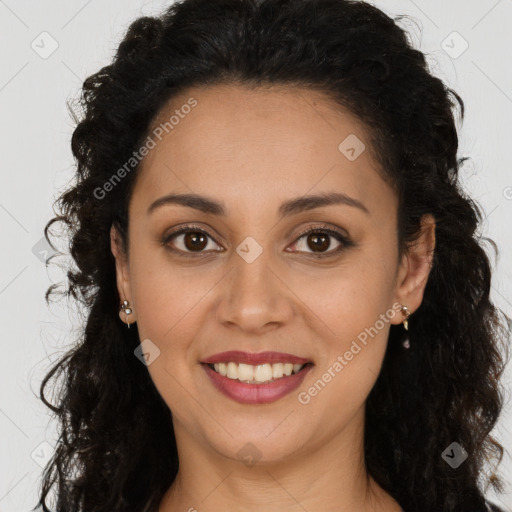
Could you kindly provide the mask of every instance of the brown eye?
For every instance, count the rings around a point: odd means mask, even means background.
[[[349,247],[354,245],[348,237],[334,230],[322,228],[313,228],[301,233],[294,244],[294,249],[317,257],[330,256],[334,255]],[[332,249],[332,237],[338,242],[338,246]],[[303,238],[305,240],[301,242]]]
[[[207,244],[207,240],[205,235],[200,232],[189,232],[184,234],[184,238],[183,241],[186,248],[191,251],[201,250],[205,248]]]
[[[326,234],[322,233],[314,233],[307,235],[307,243],[308,247],[314,251],[318,251],[322,252],[329,249],[330,243],[330,236]]]
[[[313,228],[301,233],[294,243],[294,249],[304,253],[320,258],[321,257],[333,256],[344,250],[355,245],[346,235],[331,229],[321,228]],[[222,247],[220,247],[208,233],[201,229],[193,226],[183,226],[172,233],[164,237],[161,244],[173,252],[185,256],[200,256],[207,253],[216,252],[222,252]],[[338,243],[338,246],[333,249],[332,244],[333,237]],[[216,246],[207,251],[210,240]],[[286,252],[291,252],[287,248]]]
[[[185,226],[167,236],[162,240],[162,244],[166,246],[174,252],[185,253],[183,254],[191,253],[202,254],[208,246],[209,240],[213,240],[211,236],[204,231],[197,228]]]

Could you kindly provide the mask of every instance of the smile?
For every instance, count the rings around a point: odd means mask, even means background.
[[[211,356],[201,361],[201,365],[215,388],[227,397],[237,402],[247,404],[262,404],[276,401],[288,395],[298,387],[314,365],[312,361],[292,354],[277,352],[250,353],[241,351],[228,351]]]
[[[281,363],[252,365],[230,361],[226,363],[216,363],[208,365],[215,371],[224,377],[246,383],[251,384],[262,384],[272,382],[285,376],[289,376],[293,374],[297,374],[306,364]]]

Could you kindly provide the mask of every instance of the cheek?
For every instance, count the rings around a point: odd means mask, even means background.
[[[191,265],[187,267],[176,262],[161,249],[150,249],[146,250],[134,251],[130,269],[132,281],[132,292],[137,313],[137,321],[140,335],[146,337],[157,339],[164,343],[171,339],[182,339],[183,329],[200,309],[201,300],[212,290],[216,281],[214,272],[209,272],[206,264],[201,267]],[[176,336],[176,332],[180,332],[180,337]]]
[[[323,328],[318,350],[319,358],[315,373],[315,378],[306,387],[300,388],[303,393],[300,403],[310,400],[316,411],[332,411],[339,407],[340,418],[345,421],[362,406],[375,383],[380,371],[387,346],[390,324],[393,312],[377,294],[366,295],[357,284],[357,277],[353,276],[336,289],[334,285],[328,292],[329,300],[323,300],[318,309],[322,322],[329,328]]]
[[[345,340],[355,337],[364,329],[373,325],[381,314],[385,314],[391,304],[393,293],[393,273],[388,271],[390,258],[382,251],[373,251],[366,248],[355,251],[337,264],[325,269],[311,269],[306,272],[300,272],[297,268],[289,272],[289,286],[305,305],[304,314],[317,318],[323,326],[322,331],[327,338],[332,338],[341,343]]]
[[[193,382],[190,370],[195,362],[190,360],[192,352],[191,348],[199,327],[197,316],[200,309],[201,301],[210,288],[199,276],[192,278],[192,270],[185,274],[176,264],[172,264],[161,251],[153,249],[153,254],[148,250],[134,250],[131,256],[130,270],[132,282],[132,292],[137,315],[137,325],[141,342],[148,340],[157,347],[158,355],[148,366],[148,371],[156,388],[176,418],[180,418],[190,407],[190,395],[184,390],[192,388]]]
[[[393,275],[387,269],[393,256],[384,251],[366,250],[345,261],[339,267],[331,269],[323,275],[317,272],[316,279],[302,276],[296,283],[297,294],[304,298],[307,307],[303,311],[310,319],[310,328],[316,332],[319,338],[320,365],[318,371],[321,386],[325,383],[332,391],[332,396],[328,391],[323,398],[327,400],[341,400],[345,403],[360,404],[372,387],[379,373],[386,348],[391,322],[396,313],[391,304],[393,292],[392,279]]]
[[[206,265],[201,268],[192,266],[185,267],[174,262],[162,251],[153,249],[153,254],[148,250],[134,251],[130,269],[132,281],[132,291],[137,314],[137,325],[141,342],[148,339],[159,349],[158,357],[148,367],[148,371],[157,389],[166,403],[179,418],[181,412],[190,410],[190,394],[183,390],[192,388],[198,372],[203,371],[198,364],[197,355],[194,349],[194,341],[204,322],[204,307],[207,298],[217,281],[215,272],[209,271]]]

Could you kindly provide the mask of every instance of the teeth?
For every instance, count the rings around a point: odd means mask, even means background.
[[[234,380],[239,380],[246,383],[265,383],[285,376],[289,376],[296,373],[301,370],[304,365],[302,364],[285,363],[265,364],[255,366],[242,363],[229,362],[227,363],[216,363],[213,365],[215,370],[222,375]]]

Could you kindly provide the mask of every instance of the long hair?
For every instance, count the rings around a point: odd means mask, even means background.
[[[230,83],[258,87],[276,84],[319,90],[356,115],[367,128],[371,150],[384,176],[396,192],[399,208],[398,230],[400,255],[418,237],[421,216],[430,212],[436,221],[436,249],[422,304],[409,321],[410,350],[401,349],[402,326],[392,325],[381,372],[367,400],[364,443],[366,471],[409,512],[480,510],[489,484],[499,493],[504,485],[495,470],[503,455],[503,447],[490,434],[502,410],[503,394],[500,383],[510,331],[510,319],[490,302],[491,268],[485,245],[487,241],[498,252],[494,242],[477,234],[482,215],[480,208],[464,191],[458,171],[465,159],[457,157],[458,141],[454,112],[458,106],[463,120],[464,104],[458,94],[429,72],[423,52],[413,48],[399,23],[368,3],[344,0],[182,0],[173,4],[159,16],[138,18],[131,24],[111,63],[85,79],[80,100],[81,112],[70,143],[77,164],[75,181],[56,201],[59,210],[44,228],[47,241],[53,223],[64,223],[74,266],[67,271],[69,283],[63,293],[79,302],[87,322],[77,341],[49,371],[41,384],[40,397],[59,421],[60,434],[54,455],[45,468],[39,502],[47,512],[51,489],[55,491],[57,512],[154,511],[178,473],[178,459],[171,412],[159,394],[147,370],[133,354],[140,341],[136,326],[128,331],[118,316],[120,300],[116,287],[115,261],[110,249],[110,227],[115,224],[127,249],[128,204],[139,167],[138,163],[103,197],[98,191],[147,139],[151,124],[167,101],[190,86]],[[455,441],[469,456],[458,468],[450,467],[441,455]],[[45,398],[46,385],[59,377],[54,404]],[[54,284],[46,293],[47,302],[56,289]]]

